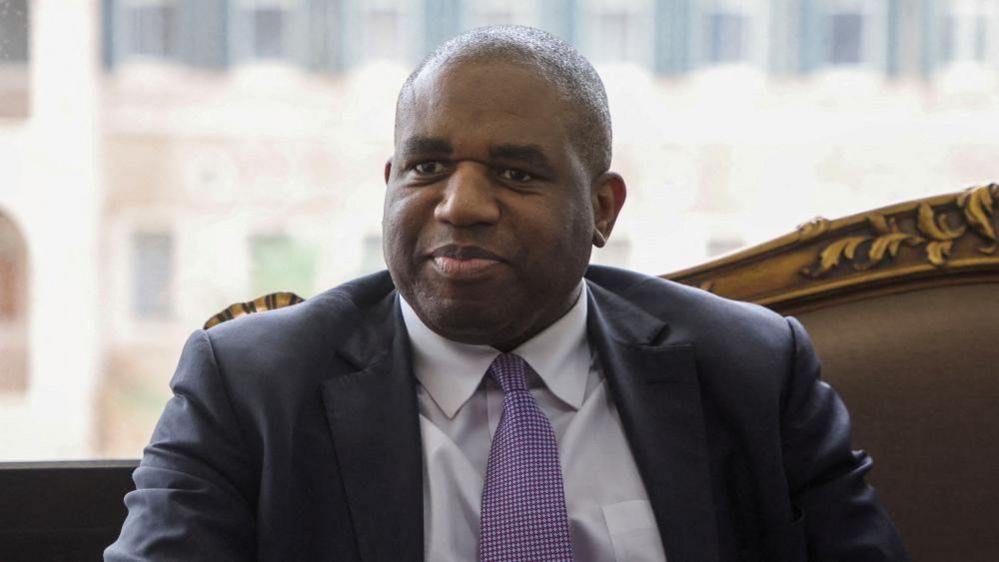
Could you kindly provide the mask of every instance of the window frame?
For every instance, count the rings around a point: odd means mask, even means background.
[[[577,47],[594,65],[621,64],[635,64],[647,68],[652,68],[654,64],[654,51],[656,23],[656,4],[650,0],[627,1],[621,0],[585,0],[580,2],[580,18],[578,28],[579,33]],[[608,58],[602,52],[607,42],[602,36],[600,19],[609,14],[624,14],[628,22],[626,26],[623,57]],[[633,33],[626,32],[633,25]]]
[[[5,67],[11,67],[26,66],[30,63],[31,57],[31,2],[28,0],[24,0],[23,15],[25,28],[23,36],[24,41],[23,45],[16,43],[17,47],[23,47],[23,57],[20,56],[21,52],[15,53],[18,58],[11,58],[6,55],[6,50],[9,46],[8,42],[0,36],[0,68]],[[6,10],[16,12],[21,6],[11,7],[8,3]]]
[[[231,0],[232,4],[228,13],[229,19],[229,44],[233,66],[250,65],[299,64],[309,47],[307,29],[307,12],[308,4],[306,0]],[[285,13],[287,24],[283,30],[282,44],[283,54],[279,56],[259,56],[256,51],[256,30],[251,16],[252,12],[261,6],[280,6]]]
[[[692,43],[690,47],[699,65],[708,67],[723,66],[751,65],[765,68],[769,50],[768,40],[770,24],[770,3],[764,0],[708,0],[703,2],[692,16],[695,20],[691,27],[694,31],[691,38]],[[708,46],[711,39],[708,17],[712,14],[725,14],[736,14],[743,19],[744,29],[740,49],[742,53],[739,59],[730,61],[714,60],[710,55]]]
[[[358,21],[358,28],[361,36],[358,44],[362,47],[354,55],[355,60],[362,62],[376,60],[409,63],[408,59],[414,51],[413,47],[417,44],[416,37],[418,29],[422,28],[423,18],[426,17],[423,9],[417,4],[411,0],[388,1],[380,0],[379,1],[361,2],[357,15]],[[392,13],[395,17],[395,32],[397,39],[393,52],[383,55],[373,56],[371,46],[374,34],[371,22],[372,16],[379,12]]]
[[[170,63],[179,61],[181,56],[180,50],[182,9],[181,0],[118,0],[114,5],[114,23],[113,38],[114,60],[119,63]],[[144,53],[135,52],[132,48],[132,37],[133,33],[131,11],[140,6],[171,6],[174,11],[174,26],[172,30],[163,30],[164,36],[164,52],[160,54]]]
[[[964,63],[995,64],[999,59],[999,41],[994,37],[999,31],[999,3],[982,0],[950,0],[938,14],[939,26],[936,36],[936,45],[940,52],[940,63],[945,66]],[[955,29],[948,33],[948,26],[955,21]],[[981,45],[975,44],[980,39]]]
[[[826,0],[818,13],[819,49],[819,67],[830,69],[854,69],[869,68],[884,69],[887,62],[888,23],[886,2],[873,3],[862,0]],[[836,62],[832,60],[833,44],[831,21],[834,15],[857,13],[861,18],[861,24],[859,52],[859,60],[855,62]]]

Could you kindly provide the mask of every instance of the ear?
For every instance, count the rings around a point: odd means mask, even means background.
[[[391,176],[392,168],[392,159],[393,158],[389,157],[386,162],[384,166],[384,178],[387,185]]]
[[[594,224],[593,244],[597,247],[603,247],[607,241],[625,201],[627,192],[626,185],[622,177],[614,172],[606,172],[595,179],[592,188],[592,200]]]

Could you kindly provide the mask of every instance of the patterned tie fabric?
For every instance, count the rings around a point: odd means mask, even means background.
[[[570,533],[556,439],[550,422],[529,392],[524,378],[530,366],[520,357],[512,354],[502,354],[495,359],[488,372],[504,391],[503,411],[489,452],[481,511],[480,561],[484,562],[543,561],[572,561]]]

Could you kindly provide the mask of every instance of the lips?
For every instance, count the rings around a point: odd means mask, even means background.
[[[437,248],[428,254],[435,268],[442,276],[455,280],[473,280],[487,275],[489,271],[504,261],[501,257],[487,250],[474,246],[465,246],[453,244],[448,244]]]

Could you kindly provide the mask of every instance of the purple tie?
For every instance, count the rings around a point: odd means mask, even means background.
[[[529,366],[521,357],[511,354],[500,354],[487,370],[504,392],[503,411],[489,452],[481,511],[480,561],[484,562],[543,561],[572,561],[572,553],[569,527],[556,439],[551,424],[527,389],[525,378]]]

